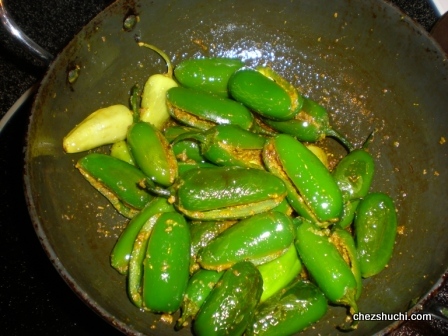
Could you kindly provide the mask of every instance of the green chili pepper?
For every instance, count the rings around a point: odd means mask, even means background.
[[[268,139],[263,151],[263,159],[265,164],[269,171],[283,179],[288,190],[287,198],[293,208],[301,215],[313,221],[318,222],[320,226],[326,226],[339,220],[343,209],[343,201],[341,191],[328,170],[320,160],[304,145],[291,136],[284,134],[280,134],[273,138]]]
[[[263,280],[263,292],[259,302],[264,302],[278,292],[292,281],[300,273],[302,266],[297,254],[294,244],[291,244],[286,253],[271,261],[258,266],[260,272]]]
[[[286,121],[278,121],[266,119],[263,121],[275,130],[279,132],[291,135],[300,141],[311,142],[316,142],[322,140],[327,136],[335,138],[343,144],[347,149],[352,150],[353,146],[347,139],[331,127],[329,117],[327,110],[316,102],[308,98],[305,98],[301,109],[299,113],[297,113],[293,119]]]
[[[169,112],[172,117],[184,124],[201,129],[207,129],[219,124],[232,124],[237,125],[244,129],[250,129],[253,123],[253,116],[249,110],[241,104],[233,100],[216,96],[198,90],[179,87],[168,90],[167,95],[167,101]]]
[[[137,214],[153,197],[145,190],[138,186],[140,180],[147,178],[141,171],[134,166],[121,160],[108,155],[96,153],[90,153],[77,162],[76,167],[91,185],[107,198],[116,209],[124,216],[131,218]]]
[[[351,269],[356,281],[357,285],[357,289],[355,299],[358,300],[361,294],[362,290],[362,280],[360,264],[358,254],[353,236],[347,231],[336,226],[332,231],[329,238],[330,238],[331,242],[335,245],[342,256]]]
[[[113,144],[111,147],[110,155],[113,157],[120,159],[130,164],[135,165],[135,163],[128,146],[126,141],[124,139]]]
[[[188,283],[189,271],[190,234],[188,225],[181,214],[174,212],[167,212],[160,215],[152,230],[148,243],[143,265],[144,269],[143,274],[143,303],[144,307],[151,311],[155,312],[172,313],[179,309]]]
[[[287,336],[298,333],[316,322],[326,314],[328,308],[326,299],[323,293],[313,283],[299,279],[284,289],[278,294],[258,307],[255,312],[253,320],[249,325],[246,331],[245,335],[250,336]]]
[[[150,217],[141,228],[136,237],[132,247],[132,251],[129,259],[128,266],[127,292],[131,302],[139,308],[144,309],[143,304],[143,285],[142,281],[143,275],[143,264],[150,235],[156,222],[162,213],[158,213]]]
[[[166,197],[173,203],[176,209],[191,219],[204,220],[217,220],[238,219],[273,209],[283,201],[286,195],[286,188],[282,180],[271,173],[258,169],[235,167],[218,167],[195,168],[187,170],[183,173],[173,186],[167,189],[163,189],[156,186],[148,179],[142,181],[141,185],[153,193]]]
[[[196,336],[217,336],[232,335],[239,336],[243,334],[251,319],[255,308],[258,303],[262,293],[262,279],[259,271],[251,262],[239,262],[224,272],[221,278],[215,286],[202,305],[197,315],[193,325],[193,330]]]
[[[288,249],[294,240],[294,229],[291,219],[283,213],[273,212],[264,212],[245,219],[237,223],[229,228],[212,240],[209,244],[199,251],[197,259],[202,268],[220,271],[228,268],[240,261],[251,261],[253,264],[258,265],[268,262],[284,254]]]
[[[362,198],[367,195],[368,192],[372,183],[375,166],[374,160],[370,153],[369,153],[363,149],[356,149],[340,160],[340,161],[333,170],[332,175],[342,192],[345,200],[352,200]]]
[[[133,122],[133,116],[131,111],[125,105],[113,105],[108,107],[100,109],[92,113],[66,135],[63,139],[63,147],[66,153],[75,153],[89,150],[100,146],[117,142],[126,138],[128,128]]]
[[[182,181],[178,189],[178,207],[193,211],[205,211],[224,208],[262,203],[266,201],[275,206],[279,204],[283,199],[285,194],[285,188],[283,182],[275,176],[267,172],[248,168],[226,167],[218,167],[214,168],[204,168],[183,174]],[[252,213],[252,210],[247,211]]]
[[[128,270],[128,266],[134,243],[138,234],[145,223],[153,216],[158,213],[175,211],[173,206],[169,204],[165,198],[157,198],[157,197],[152,200],[136,215],[132,219],[127,225],[121,234],[114,247],[111,253],[111,264],[116,270],[122,274],[126,274]]]
[[[149,122],[158,129],[161,129],[165,123],[170,117],[166,103],[166,94],[169,89],[173,87],[178,87],[177,83],[173,78],[173,67],[169,58],[162,50],[152,45],[141,42],[137,43],[140,46],[146,47],[155,51],[163,58],[167,65],[167,74],[155,74],[149,77],[145,84],[142,95],[141,103],[140,118],[141,121]]]
[[[347,263],[336,247],[325,233],[310,221],[304,220],[297,228],[295,245],[300,258],[310,275],[331,303],[336,304],[346,305],[350,307],[350,314],[352,315],[358,312],[357,304],[355,299],[357,291],[357,283],[352,271]],[[358,325],[352,320],[351,329],[355,329]]]
[[[286,189],[282,180],[269,172],[257,169],[233,167],[213,167],[205,168],[191,169],[182,174],[171,190],[167,190],[177,210],[191,218],[201,220],[220,220],[241,218],[272,209],[281,203],[286,194]],[[146,185],[150,190],[152,186]]]
[[[195,255],[203,248],[208,245],[209,242],[216,237],[221,233],[235,224],[238,221],[234,220],[232,221],[192,221],[190,226],[191,232],[191,254]]]
[[[141,121],[132,125],[129,129],[127,137],[127,141],[136,164],[143,172],[155,182],[163,186],[168,186],[172,184],[177,176],[177,162],[174,154],[168,142],[164,137],[162,133],[149,123]]]
[[[175,328],[178,330],[188,325],[188,319],[195,317],[203,303],[222,276],[223,272],[219,272],[201,269],[194,274],[189,280],[181,306],[181,317],[177,320]]]
[[[234,220],[235,221],[192,221],[190,226],[191,238],[191,253],[192,263],[190,266],[190,273],[194,272],[200,267],[197,262],[197,256],[200,250],[206,246],[216,237],[221,233],[236,223],[238,222]]]
[[[235,71],[244,66],[244,64],[241,60],[229,58],[215,57],[217,58],[211,58],[189,59],[183,61],[175,67],[174,72],[176,78],[183,87],[192,88],[225,97],[228,97],[228,92],[227,88],[229,78]]]
[[[234,99],[242,103],[251,110],[266,118],[277,120],[288,120],[293,118],[299,111],[303,102],[303,99],[296,89],[284,79],[269,68],[260,68],[256,70],[245,68],[237,71],[230,77],[228,85],[229,92]]]
[[[365,150],[372,140],[374,133],[371,133],[362,148],[354,150],[339,161],[332,173],[335,180],[342,192],[344,201],[345,202],[343,214],[338,224],[341,228],[345,228],[350,225],[353,221],[358,204],[360,199],[367,195],[372,183],[374,174],[375,166],[374,160],[371,154]]]
[[[193,139],[199,142],[201,154],[207,160],[219,166],[237,166],[242,167],[264,169],[261,153],[266,140],[264,136],[258,135],[234,125],[217,125],[203,132],[195,132],[185,133],[179,136],[174,142],[174,145],[187,139]]]
[[[397,217],[395,207],[392,199],[387,194],[377,192],[369,194],[361,200],[356,211],[356,215],[354,221],[355,237],[360,263],[361,273],[364,278],[370,277],[377,274],[385,268],[392,255],[397,229]]]

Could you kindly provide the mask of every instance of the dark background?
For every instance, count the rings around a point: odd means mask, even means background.
[[[118,335],[119,333],[100,318],[83,303],[64,282],[47,258],[36,236],[29,218],[22,188],[23,146],[30,108],[28,103],[14,115],[0,134],[0,286],[0,334],[7,335]],[[4,0],[11,15],[26,34],[52,54],[56,56],[78,31],[98,13],[113,1],[107,0]],[[4,116],[17,99],[30,87],[41,79],[45,72],[45,66],[17,47],[13,40],[0,27],[0,117]],[[393,3],[429,31],[437,20],[433,10],[425,0],[394,0]],[[437,335],[438,324],[434,322],[429,325],[420,323],[404,326],[398,334],[409,335]],[[446,297],[446,292],[439,295]]]

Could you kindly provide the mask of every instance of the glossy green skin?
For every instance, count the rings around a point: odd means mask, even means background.
[[[246,106],[251,110],[266,118],[276,120],[288,120],[293,118],[298,112],[299,106],[296,106],[298,102],[293,102],[289,92],[275,81],[256,70],[246,68],[237,71],[230,77],[228,87],[230,93],[233,98]]]
[[[206,246],[216,237],[225,230],[237,222],[238,221],[194,221],[190,223],[191,241],[191,255],[195,260],[199,251]]]
[[[259,302],[264,302],[278,292],[292,281],[299,274],[302,269],[302,266],[297,254],[294,244],[292,244],[285,253],[279,257],[269,262],[258,266],[258,268],[262,276],[263,282],[263,292]]]
[[[143,263],[144,270],[143,275],[143,304],[145,308],[153,312],[172,313],[179,309],[187,286],[189,277],[190,245],[190,233],[188,225],[181,214],[174,212],[168,212],[161,214],[153,228],[149,239],[145,256]]]
[[[264,136],[258,135],[234,125],[217,125],[203,132],[194,131],[180,135],[174,142],[174,146],[179,142],[188,141],[188,139],[193,139],[200,143],[200,153],[205,159],[219,166],[234,166],[252,168],[264,169],[262,163],[261,152],[266,140]]]
[[[175,204],[176,208],[190,218],[202,220],[215,220],[239,218],[270,210],[280,204],[286,195],[286,187],[281,179],[270,173],[262,170],[256,169],[233,167],[215,167],[211,168],[202,168],[186,171],[182,176],[176,187]]]
[[[175,211],[174,207],[170,204],[169,204],[165,198],[156,197],[145,206],[137,215],[132,218],[123,231],[117,241],[111,253],[111,264],[116,270],[122,274],[126,274],[128,270],[128,266],[134,243],[141,229],[151,217],[158,213]]]
[[[134,166],[117,158],[108,155],[96,153],[89,153],[77,162],[76,166],[91,184],[110,200],[115,207],[121,212],[121,206],[134,208],[140,210],[154,197],[137,185],[146,176],[141,171]]]
[[[247,329],[245,335],[248,336],[260,335],[265,336],[287,336],[295,334],[303,330],[319,320],[326,314],[328,306],[327,301],[323,293],[315,285],[310,282],[302,280],[297,280],[280,292],[280,294],[273,297],[257,308],[252,322]]]
[[[337,226],[344,229],[348,227],[353,223],[358,205],[359,205],[360,199],[355,199],[357,200],[350,200],[345,202],[344,204],[343,213],[340,220],[336,223]]]
[[[200,147],[197,141],[185,139],[186,140],[179,141],[172,144],[172,149],[177,160],[180,162],[201,163],[206,161],[204,157],[202,156]]]
[[[280,86],[287,92],[290,97],[292,110],[299,111],[303,104],[304,98],[293,85],[281,76],[270,67],[266,66],[258,66],[256,69],[257,71],[275,82]]]
[[[178,173],[176,158],[168,142],[160,131],[149,123],[141,121],[133,124],[129,129],[127,136],[127,141],[131,152],[137,166],[142,170],[144,174],[151,178],[155,182],[163,186],[170,186],[176,178]]]
[[[383,193],[370,193],[360,203],[357,210],[354,222],[355,238],[360,263],[361,273],[364,278],[370,277],[379,273],[385,268],[392,256],[397,230],[397,217],[394,202],[389,196]]]
[[[191,244],[190,274],[195,272],[201,267],[197,261],[197,257],[200,250],[209,244],[210,240],[211,241],[221,233],[237,222],[236,220],[230,220],[226,221],[194,221],[190,222]]]
[[[167,103],[169,112],[172,117],[184,124],[201,129],[207,129],[219,124],[232,124],[237,125],[244,129],[250,129],[253,123],[253,116],[249,110],[241,104],[233,100],[220,97],[197,90],[180,87],[176,87],[168,90],[167,95]]]
[[[299,141],[314,142],[321,140],[325,137],[330,129],[330,124],[328,114],[326,109],[317,103],[308,98],[304,98],[304,102],[300,111],[293,119],[286,121],[278,121],[266,119],[263,120],[265,123],[277,131],[283,133],[291,135],[298,139]]]
[[[142,295],[143,289],[143,285],[142,281],[144,268],[143,263],[145,256],[150,235],[154,226],[161,214],[155,214],[146,221],[138,233],[132,247],[132,250],[128,265],[127,292],[132,303],[139,308],[145,309],[143,306],[143,300]]]
[[[261,155],[261,151],[267,138],[245,130],[233,125],[220,125],[206,131],[206,140],[201,145],[201,151],[204,157],[217,165],[226,166],[236,166],[263,169]]]
[[[285,253],[294,241],[294,231],[292,220],[286,215],[279,212],[272,211],[270,212],[264,212],[242,220],[229,228],[215,238],[199,252],[197,259],[202,268],[220,271],[228,268],[240,261],[251,261],[253,264],[258,265],[268,262],[280,256]]]
[[[193,327],[194,334],[200,336],[213,336],[230,335],[239,336],[243,334],[253,315],[255,308],[258,303],[262,293],[262,278],[257,268],[251,262],[239,262],[224,272],[221,278],[218,282],[201,307],[196,317]]]
[[[338,227],[345,228],[352,224],[360,199],[367,195],[373,180],[375,165],[372,155],[363,149],[354,149],[337,164],[332,173],[335,180],[342,192],[344,201],[344,206],[343,215],[338,223]]]
[[[345,201],[352,200],[366,196],[371,186],[373,180],[375,165],[372,155],[363,149],[355,149],[339,161],[332,173],[333,177],[341,190]]]
[[[335,227],[332,231],[330,238],[332,242],[338,249],[340,253],[344,256],[346,261],[351,269],[356,281],[357,285],[357,289],[355,299],[358,300],[361,294],[362,290],[362,280],[360,264],[358,254],[353,236],[347,231],[339,227]]]
[[[286,180],[288,187],[288,199],[295,210],[301,215],[309,219],[317,222],[322,226],[327,226],[331,223],[338,221],[342,214],[343,206],[343,200],[341,191],[329,171],[321,161],[304,145],[289,135],[281,134],[273,138],[269,139],[266,143],[263,153],[263,159],[269,171]]]
[[[179,201],[184,208],[193,210],[204,211],[220,208],[226,208],[241,204],[246,204],[256,202],[265,199],[269,199],[276,195],[280,195],[285,194],[285,188],[283,182],[277,177],[267,172],[248,168],[226,167],[217,167],[215,168],[203,168],[188,172],[184,174],[177,193]]]
[[[175,77],[180,84],[185,87],[192,88],[215,94],[220,96],[227,97],[228,93],[227,87],[229,78],[235,71],[244,66],[244,63],[240,60],[236,59],[216,57],[217,58],[211,58],[189,59],[183,61],[176,66],[174,70]]]
[[[315,282],[325,295],[329,301],[335,304],[341,304],[350,306],[352,314],[357,311],[357,307],[355,299],[357,288],[357,283],[352,271],[336,247],[322,231],[315,225],[309,221],[304,221],[297,227],[295,245],[300,258],[306,268]]]
[[[178,329],[184,326],[189,318],[194,318],[202,305],[217,283],[221,278],[224,272],[219,272],[201,269],[194,273],[189,280],[181,306],[181,315],[176,324],[177,329]]]

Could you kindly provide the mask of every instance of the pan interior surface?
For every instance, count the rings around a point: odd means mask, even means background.
[[[126,296],[125,277],[118,274],[109,264],[110,251],[126,222],[83,178],[73,166],[86,153],[64,154],[61,140],[73,127],[94,110],[114,104],[127,104],[131,87],[136,83],[142,86],[149,75],[165,72],[165,63],[152,51],[137,46],[135,39],[155,45],[170,55],[174,64],[186,58],[212,56],[236,57],[244,60],[248,66],[269,65],[294,84],[305,95],[317,101],[329,110],[334,126],[359,147],[373,129],[378,130],[370,149],[375,156],[376,173],[372,190],[388,193],[396,202],[400,228],[391,262],[383,272],[365,281],[359,304],[361,313],[394,313],[407,311],[411,302],[425,295],[447,269],[448,246],[446,242],[448,166],[448,144],[443,142],[448,136],[448,66],[445,56],[426,33],[393,7],[380,1],[339,0],[239,1],[194,1],[118,1],[109,7],[82,30],[53,63],[39,90],[33,109],[29,127],[25,182],[30,210],[38,236],[57,269],[73,289],[96,311],[123,332],[131,334],[168,335],[189,335],[189,327],[175,333],[173,326],[160,321],[160,316],[138,310]],[[303,334],[337,334],[336,326],[345,319],[346,309],[332,306],[324,318]],[[365,335],[378,332],[388,325],[388,321],[361,322],[352,335]],[[123,21],[129,13],[138,14],[139,21],[131,32],[123,29]],[[328,140],[336,156],[345,154],[341,147]],[[79,74],[71,85],[66,78],[72,70]]]

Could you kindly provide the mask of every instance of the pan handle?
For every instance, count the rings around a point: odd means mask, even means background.
[[[443,16],[447,11],[448,13],[448,0],[429,0],[429,1],[434,9],[435,10],[435,14],[439,17]]]
[[[438,43],[448,56],[448,0],[429,0],[429,1],[434,9],[435,13],[438,17],[438,19],[434,26],[431,29],[430,33],[432,36]]]
[[[4,0],[0,0],[0,18],[2,24],[11,36],[15,38],[18,42],[34,56],[45,62],[47,65],[53,60],[53,56],[47,51],[41,47],[37,44],[24,33],[17,25],[8,12],[4,4]]]

